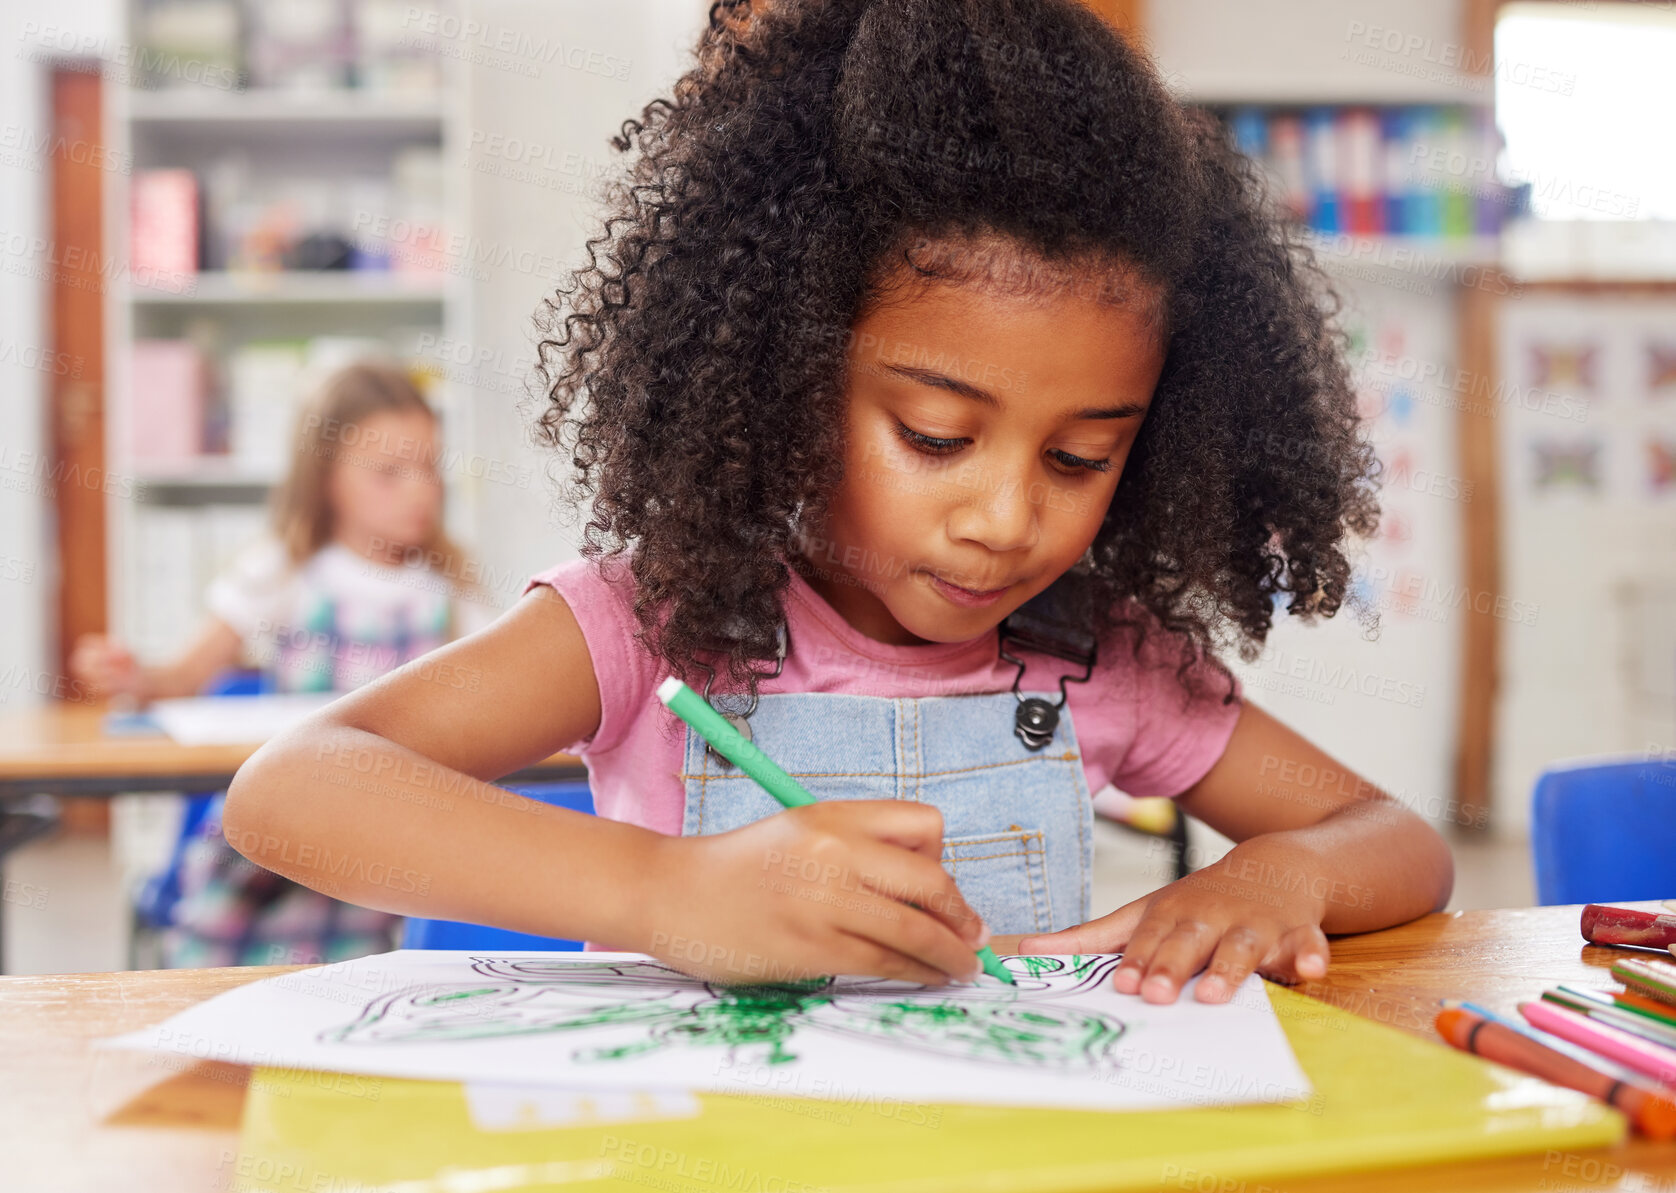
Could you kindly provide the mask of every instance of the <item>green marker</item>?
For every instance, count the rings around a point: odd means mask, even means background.
[[[817,803],[812,795],[757,747],[746,739],[705,700],[675,676],[669,676],[660,684],[656,694],[665,705],[720,753],[758,783],[784,807],[793,808]],[[1017,983],[990,947],[985,946],[975,951],[984,972],[1010,985]]]

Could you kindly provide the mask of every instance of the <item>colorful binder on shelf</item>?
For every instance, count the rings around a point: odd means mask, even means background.
[[[682,1188],[758,1188],[893,1191],[954,1187],[1033,1192],[1149,1187],[1211,1172],[1221,1184],[1612,1145],[1626,1133],[1623,1115],[1596,1101],[1272,985],[1273,1005],[1316,1092],[1308,1102],[1121,1114],[721,1096],[646,1098],[643,1108],[602,1107],[596,1120],[551,1127],[534,1112],[489,1114],[459,1084],[379,1080],[371,1097],[368,1080],[257,1069],[248,1092],[238,1167],[243,1193],[287,1193],[298,1188],[490,1188],[507,1191],[576,1187],[637,1189],[672,1181]]]

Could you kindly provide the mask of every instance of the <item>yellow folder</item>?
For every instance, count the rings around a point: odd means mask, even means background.
[[[236,1181],[242,1193],[349,1190],[359,1193],[460,1193],[582,1188],[777,1193],[858,1190],[895,1193],[1105,1190],[1137,1187],[1238,1188],[1239,1182],[1614,1144],[1625,1135],[1625,1118],[1606,1105],[1270,984],[1272,1004],[1315,1091],[1306,1103],[1117,1113],[701,1095],[685,1117],[628,1118],[562,1127],[475,1126],[461,1085],[257,1070],[247,1099]]]

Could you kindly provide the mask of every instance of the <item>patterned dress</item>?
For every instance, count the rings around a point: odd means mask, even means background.
[[[265,541],[246,551],[206,592],[207,610],[240,633],[270,687],[280,692],[348,692],[492,620],[496,611],[485,604],[457,599],[447,578],[422,566],[394,567],[369,561],[333,543],[296,568],[277,542]],[[170,968],[332,962],[391,949],[403,917],[343,902],[294,882],[245,859],[223,839],[221,824],[223,794],[218,792],[182,851],[178,872],[180,895],[162,935],[163,961]],[[341,785],[342,798],[378,798],[351,781]],[[330,890],[333,879],[323,873],[321,885]]]

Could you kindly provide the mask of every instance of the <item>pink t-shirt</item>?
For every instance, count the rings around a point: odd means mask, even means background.
[[[624,562],[578,559],[536,574],[523,590],[548,583],[566,600],[578,622],[591,656],[601,698],[601,722],[592,737],[561,747],[585,760],[598,814],[671,835],[680,835],[684,804],[683,763],[685,726],[659,702],[654,690],[670,671],[638,642],[632,604],[633,581]],[[1180,795],[1204,776],[1226,748],[1241,706],[1214,698],[1189,700],[1172,667],[1141,667],[1125,644],[1103,647],[1090,681],[1067,684],[1068,705],[1079,742],[1089,792],[1100,792],[1108,783],[1134,797]],[[953,644],[895,645],[875,641],[854,629],[793,570],[784,606],[790,647],[780,676],[761,682],[759,693],[837,693],[893,698],[968,695],[1011,691],[1017,668],[1000,660],[995,633]],[[1023,685],[1029,690],[1055,690],[1059,671],[1038,679],[1034,662]]]

